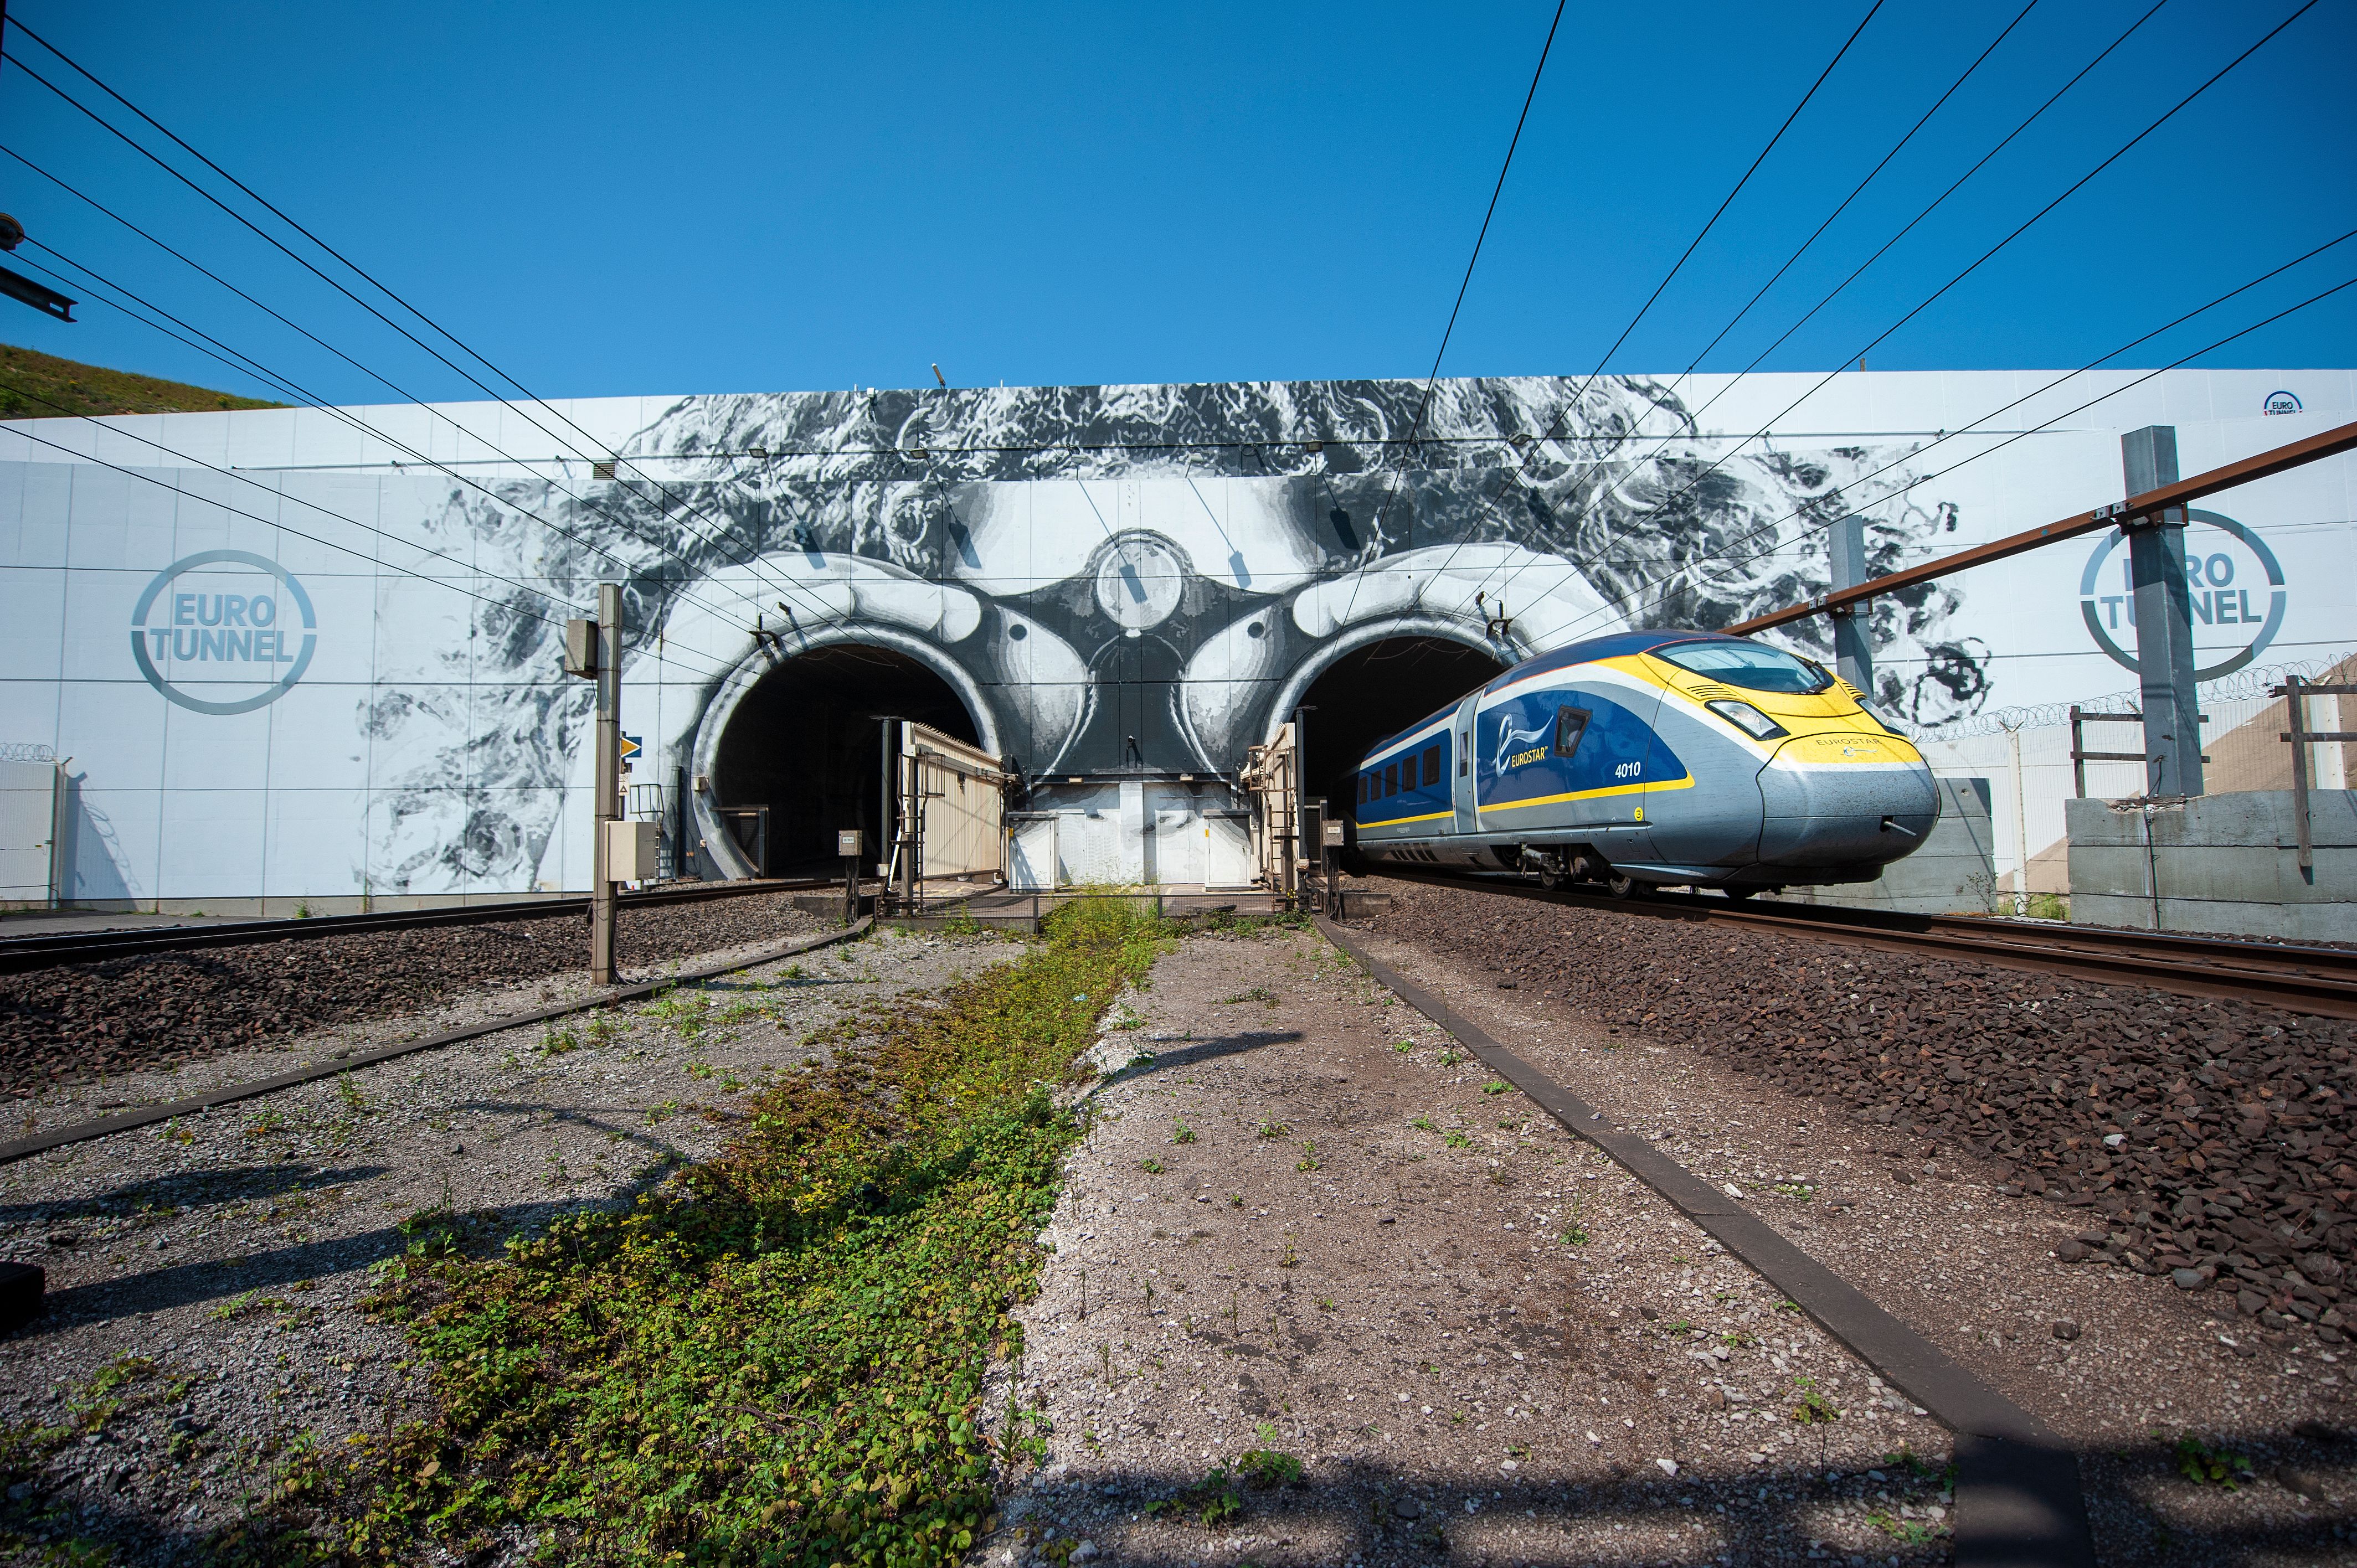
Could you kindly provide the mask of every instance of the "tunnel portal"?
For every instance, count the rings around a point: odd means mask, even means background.
[[[915,720],[971,743],[979,743],[975,721],[952,686],[917,660],[890,649],[838,643],[812,650],[780,663],[747,692],[729,716],[715,752],[711,802],[748,853],[746,810],[767,807],[766,865],[755,868],[771,875],[824,875],[839,869],[835,834],[842,828],[866,831],[870,862],[877,858],[881,725],[886,717]]]

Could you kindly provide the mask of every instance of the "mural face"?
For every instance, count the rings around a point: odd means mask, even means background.
[[[664,561],[635,580],[640,624],[726,661],[745,657],[728,605],[760,603],[791,650],[883,625],[919,637],[984,694],[976,724],[1031,773],[1230,772],[1280,718],[1280,699],[1342,650],[1391,629],[1441,635],[1514,660],[1633,624],[1714,624],[1785,601],[1823,581],[1821,523],[1904,490],[1905,445],[1715,459],[1675,399],[1649,382],[1599,381],[1574,406],[1554,381],[1464,382],[1446,387],[1412,450],[1402,439],[1421,389],[1392,382],[694,398],[671,408],[621,447],[624,481],[559,510],[585,528],[619,506],[664,543]],[[1890,677],[1885,704],[1930,725],[1973,708],[1985,694],[1984,649],[1950,633],[1951,592],[1878,607],[1878,639],[1922,668]],[[1953,508],[1905,504],[1878,513],[1870,543],[1878,569],[1922,557],[1954,526]]]
[[[548,440],[497,405],[361,413],[468,455],[447,471],[354,446],[344,429],[300,412],[167,416],[154,426],[210,467],[106,468],[0,432],[14,549],[5,608],[15,671],[0,739],[47,742],[83,768],[93,887],[133,897],[267,893],[517,891],[586,884],[590,690],[559,674],[560,622],[608,579],[625,584],[625,727],[646,742],[634,787],[704,778],[744,693],[781,660],[828,645],[886,649],[942,681],[985,746],[1043,783],[1035,805],[1144,780],[1231,774],[1337,658],[1393,637],[1441,638],[1508,662],[1629,627],[1714,627],[1804,597],[1827,585],[1826,525],[1850,512],[1866,517],[1869,570],[1885,573],[2119,493],[2117,431],[2074,429],[1953,478],[1952,403],[2003,404],[2010,379],[1857,377],[1881,392],[1841,413],[1847,433],[1746,443],[1702,428],[1670,385],[1641,378],[1444,382],[1419,426],[1420,384],[1365,381],[742,395],[573,405],[613,465],[521,460]],[[2076,700],[2115,689],[2108,575],[2071,563],[1922,586],[1870,607],[1882,711],[1932,735],[1994,702]],[[2201,556],[2212,599],[2266,618],[2280,582],[2225,535]],[[2265,422],[2269,441],[2348,401],[2319,382],[2304,413]],[[1829,659],[1830,628],[1812,620],[1773,637]],[[2155,381],[2122,425],[2166,418],[2167,381]],[[2290,647],[2309,603],[2298,595],[2276,636]],[[2188,407],[2235,402],[2205,385],[2177,396]],[[107,447],[102,462],[162,462]]]

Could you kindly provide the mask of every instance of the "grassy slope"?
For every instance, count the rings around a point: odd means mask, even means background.
[[[19,347],[0,345],[0,418],[16,419],[267,408],[285,406],[148,376],[89,365]]]

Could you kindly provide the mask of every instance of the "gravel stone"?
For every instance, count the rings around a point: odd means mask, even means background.
[[[1896,1137],[1936,1138],[1990,1163],[1996,1179],[2087,1211],[2110,1222],[2085,1255],[2137,1273],[2209,1267],[2265,1297],[2261,1310],[2328,1326],[2357,1258],[2357,1023],[1988,966],[1943,956],[1891,955],[1776,931],[1683,927],[1643,918],[1379,877],[1394,902],[1363,924],[1369,933],[1415,942],[1493,986],[1512,978],[1550,1012],[1592,1015],[1612,1031],[1680,1041],[1772,1088],[1820,1100]],[[1893,1167],[1890,1181],[1912,1186],[1914,1175]]]
[[[170,951],[94,963],[63,964],[0,976],[0,1092],[26,1099],[47,1086],[76,1083],[144,1068],[207,1060],[229,1051],[272,1045],[329,1025],[425,1013],[457,993],[500,983],[587,978],[587,929],[578,915],[547,916]],[[631,974],[703,950],[813,932],[826,922],[793,908],[787,892],[621,910],[617,928],[617,961]]]

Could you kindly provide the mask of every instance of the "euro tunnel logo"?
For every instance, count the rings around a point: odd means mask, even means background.
[[[2198,663],[2197,680],[2221,679],[2251,664],[2278,636],[2289,604],[2285,575],[2273,553],[2255,531],[2220,513],[2190,509],[2182,536],[2190,618]],[[2097,545],[2084,568],[2080,592],[2083,618],[2092,637],[2110,658],[2130,671],[2136,671],[2134,577],[2129,553],[2119,548],[2126,535],[2115,530]]]
[[[198,714],[227,715],[252,712],[277,700],[299,682],[314,655],[317,640],[315,609],[300,581],[272,560],[246,551],[215,550],[187,556],[162,571],[145,588],[133,610],[130,638],[135,659],[145,679],[171,703]]]

